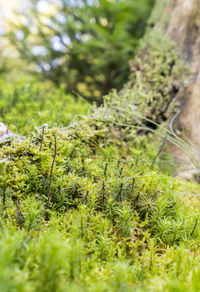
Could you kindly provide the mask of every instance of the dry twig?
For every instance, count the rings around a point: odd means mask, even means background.
[[[49,184],[48,197],[46,207],[47,211],[49,208],[51,193],[52,178],[53,174],[53,169],[54,165],[57,152],[57,141],[55,136],[55,140],[54,153],[53,160],[51,166],[50,177]]]

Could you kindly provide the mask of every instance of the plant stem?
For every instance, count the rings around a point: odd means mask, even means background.
[[[55,142],[54,153],[53,160],[51,165],[50,178],[49,184],[48,197],[46,208],[47,209],[49,209],[50,200],[51,192],[52,179],[53,173],[53,169],[54,165],[57,152],[57,145],[56,136],[55,138]]]

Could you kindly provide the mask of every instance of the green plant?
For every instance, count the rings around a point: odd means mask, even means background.
[[[124,1],[120,0],[111,1],[105,0],[97,0],[89,2],[81,0],[72,2],[68,0],[44,1],[38,0],[30,2],[30,9],[25,13],[25,17],[29,19],[30,25],[25,24],[18,19],[18,23],[12,24],[12,28],[8,36],[10,41],[15,47],[23,58],[27,60],[29,64],[31,72],[42,77],[42,79],[52,80],[57,85],[64,84],[67,92],[84,95],[88,100],[93,101],[102,102],[102,96],[108,93],[111,88],[120,89],[129,76],[129,60],[133,58],[140,39],[144,32],[147,19],[153,5],[154,1],[146,0],[139,1],[129,0]],[[34,23],[37,32],[33,33],[31,23]]]
[[[79,98],[75,102],[74,97],[65,94],[64,88],[60,87],[58,90],[50,82],[45,82],[41,83],[32,78],[17,81],[12,84],[4,80],[0,80],[1,87],[0,94],[0,117],[1,121],[8,125],[11,130],[22,135],[28,135],[36,127],[40,127],[44,124],[51,126],[56,124],[65,126],[69,124],[75,115],[77,120],[79,116],[86,114],[89,108],[88,104]]]

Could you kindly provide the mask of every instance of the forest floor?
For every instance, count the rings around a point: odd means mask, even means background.
[[[200,291],[200,285],[200,216],[199,212],[200,202],[200,186],[196,183],[169,176],[174,167],[170,157],[162,155],[152,167],[152,162],[155,158],[161,141],[154,135],[135,135],[137,129],[120,124],[112,131],[112,123],[94,114],[86,115],[91,108],[80,100],[75,104],[73,98],[56,89],[42,104],[38,100],[43,94],[41,86],[33,82],[25,92],[23,83],[18,86],[18,103],[14,100],[12,89],[6,89],[1,107],[2,122],[7,123],[11,130],[27,137],[26,138],[9,140],[1,146],[0,159],[0,189],[1,195],[0,218],[0,291],[22,291],[26,292],[37,291],[179,291]],[[74,120],[75,112],[80,114]],[[127,135],[126,142],[121,138]],[[106,117],[110,114],[108,107]]]

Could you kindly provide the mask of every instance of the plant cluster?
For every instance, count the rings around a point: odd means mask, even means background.
[[[16,90],[6,88],[1,91],[5,99],[0,101],[1,118],[14,129],[13,122],[17,128],[24,127],[23,133],[30,133],[24,140],[13,138],[0,145],[0,291],[46,291],[50,292],[79,291],[169,291],[199,291],[200,259],[200,232],[199,197],[200,189],[198,185],[175,178],[160,172],[156,163],[158,142],[152,132],[175,143],[184,150],[189,150],[188,145],[163,127],[162,123],[175,108],[169,108],[171,98],[175,98],[176,82],[183,75],[183,68],[180,63],[173,43],[154,30],[153,34],[147,34],[144,42],[141,46],[141,54],[132,66],[133,72],[130,83],[120,94],[114,91],[105,97],[103,105],[98,108],[93,107],[91,115],[80,118],[66,127],[53,126],[53,121],[65,126],[77,110],[82,113],[89,108],[79,98],[76,109],[70,96],[64,95],[63,89],[57,90],[47,83],[42,84],[36,83],[19,84]],[[45,127],[43,122],[49,123],[54,127]],[[159,48],[162,39],[165,47]],[[110,5],[110,0],[101,2]],[[47,34],[38,34],[44,38]],[[61,3],[66,5],[67,0]]]
[[[65,129],[58,128],[46,129],[38,128],[24,141],[13,140],[1,147],[0,174],[1,205],[0,260],[1,266],[0,283],[2,291],[69,291],[132,291],[133,287],[139,291],[173,291],[180,288],[185,291],[192,285],[195,292],[198,286],[199,264],[199,214],[196,208],[199,203],[197,199],[189,197],[187,193],[199,192],[199,187],[159,173],[149,169],[149,161],[153,155],[151,147],[147,147],[147,152],[144,156],[145,142],[141,140],[134,142],[129,141],[126,146],[108,134],[107,125],[98,130],[99,121],[89,118],[78,123],[79,127],[72,125]],[[47,206],[50,182],[51,190],[48,209]],[[53,157],[55,157],[55,163],[51,173]],[[56,137],[56,149],[53,138]],[[191,275],[187,273],[189,267]]]

